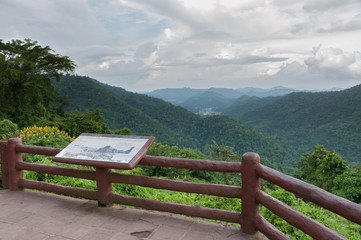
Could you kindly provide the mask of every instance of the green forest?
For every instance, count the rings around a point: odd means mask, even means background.
[[[361,203],[361,167],[358,159],[344,158],[344,154],[339,154],[337,148],[327,142],[322,142],[323,136],[312,135],[312,121],[321,127],[353,134],[355,141],[349,148],[361,145],[357,142],[357,120],[359,111],[355,111],[347,96],[357,96],[358,87],[352,88],[335,100],[329,99],[333,104],[328,105],[321,100],[328,94],[324,93],[306,94],[300,93],[285,95],[286,101],[282,98],[271,101],[270,105],[262,103],[258,111],[249,111],[237,116],[238,120],[223,115],[207,117],[201,117],[181,107],[176,106],[159,99],[127,91],[121,88],[109,86],[88,77],[73,75],[76,64],[67,57],[59,55],[53,52],[50,47],[42,47],[35,41],[27,39],[7,42],[0,41],[0,140],[6,140],[12,137],[20,137],[24,144],[55,147],[64,147],[83,132],[129,135],[153,135],[157,140],[149,150],[148,155],[227,161],[239,161],[242,154],[249,151],[260,153],[262,163],[275,169],[303,180],[357,203]],[[361,227],[271,184],[264,182],[261,186],[265,192],[336,231],[350,239],[360,239]],[[240,211],[241,199],[230,199],[197,194],[191,194],[145,188],[131,185],[114,184],[114,192],[127,195],[236,211]],[[227,174],[143,166],[139,166],[132,170],[122,171],[127,173],[197,182],[204,182],[220,184],[241,185],[241,177],[237,174]],[[25,178],[70,186],[96,189],[96,182],[25,171]],[[270,222],[285,233],[295,239],[312,239],[294,228],[261,206],[261,214]],[[312,141],[314,147],[310,150],[301,144],[306,140],[300,140],[299,149],[291,148],[301,134],[309,134],[314,137],[318,136],[319,141]],[[23,154],[23,161],[57,165],[64,164],[51,162],[51,157]],[[306,114],[313,109],[307,106],[308,102],[320,109],[311,118]],[[341,100],[347,105],[341,118],[336,110],[341,107]],[[288,135],[275,135],[276,130],[284,129],[291,136],[288,143]],[[344,125],[344,129],[339,129],[332,120],[336,118]],[[302,122],[291,113],[304,114]],[[304,132],[295,134],[297,127]],[[273,106],[272,110],[263,109],[268,106]],[[341,133],[335,132],[337,136],[342,137]],[[318,98],[318,105],[313,102]]]

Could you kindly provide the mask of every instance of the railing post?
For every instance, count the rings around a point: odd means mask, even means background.
[[[110,206],[113,204],[110,202],[108,197],[111,192],[112,194],[113,188],[112,183],[108,181],[107,176],[111,171],[111,169],[98,167],[97,166],[96,171],[97,193],[98,205],[99,206],[103,207]]]
[[[6,149],[7,147],[7,141],[0,141],[0,145],[1,163],[1,167],[2,183],[3,189],[8,189],[9,187],[9,180],[8,165]]]
[[[242,201],[241,224],[241,231],[247,234],[255,234],[257,230],[254,223],[257,218],[259,214],[259,205],[256,201],[255,197],[257,192],[261,190],[260,178],[258,178],[255,171],[256,167],[260,164],[260,158],[258,154],[249,152],[242,155]]]
[[[22,154],[18,152],[16,152],[16,146],[22,144],[22,142],[20,138],[12,138],[8,140],[6,153],[8,164],[9,184],[9,188],[14,191],[18,190],[22,190],[24,188],[19,187],[18,184],[19,180],[24,178],[23,177],[23,172],[21,169],[20,171],[16,169],[16,163],[22,161]]]

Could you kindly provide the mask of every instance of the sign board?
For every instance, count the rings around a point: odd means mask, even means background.
[[[155,140],[155,137],[126,136],[118,135],[93,134],[83,133],[72,142],[54,157],[53,161],[57,162],[107,168],[124,169],[131,169],[135,167],[141,159],[145,156],[147,151]]]

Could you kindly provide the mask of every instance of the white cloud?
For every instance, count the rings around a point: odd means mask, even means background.
[[[305,61],[305,63],[309,68],[311,73],[319,73],[328,77],[333,78],[341,78],[348,79],[354,77],[361,77],[361,71],[357,68],[360,64],[361,60],[361,52],[345,52],[341,49],[337,48],[322,48],[320,47],[314,50],[314,55]]]

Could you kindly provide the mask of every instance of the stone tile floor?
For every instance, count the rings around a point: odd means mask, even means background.
[[[223,239],[234,240],[261,240],[268,239],[259,233],[252,236],[241,234],[239,226],[230,225],[177,215],[152,211],[138,209],[115,205],[111,207],[103,208],[97,206],[97,202],[87,200],[68,197],[47,193],[28,190],[18,191],[0,190],[0,240],[94,240],[138,240],[142,239],[163,240],[219,240]]]

